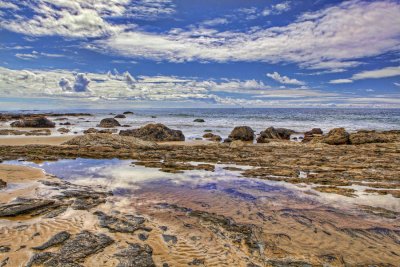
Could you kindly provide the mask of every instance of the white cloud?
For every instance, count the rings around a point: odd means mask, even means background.
[[[272,7],[266,8],[262,11],[262,15],[265,16],[267,16],[273,14],[277,15],[290,10],[291,6],[289,1],[285,1],[285,2],[280,3],[270,6]]]
[[[400,67],[388,67],[384,68],[375,70],[365,71],[358,73],[354,74],[351,78],[347,79],[342,79],[332,80],[328,83],[334,84],[343,83],[351,83],[356,80],[369,79],[374,79],[385,78],[389,77],[400,76]]]
[[[272,73],[267,73],[266,76],[269,77],[274,80],[278,82],[283,84],[298,85],[305,85],[305,83],[296,79],[292,79],[287,76],[281,76],[278,72],[274,72]]]
[[[29,60],[36,59],[40,57],[45,57],[56,58],[65,57],[64,55],[60,54],[47,53],[41,52],[33,51],[30,53],[17,53],[16,52],[15,57],[25,60]],[[20,48],[23,49],[25,48]],[[15,47],[14,49],[16,49]]]
[[[400,83],[395,82],[394,85],[400,87]]]
[[[201,23],[201,25],[208,26],[214,26],[224,24],[230,23],[229,22],[227,18],[216,18],[214,19],[206,20]]]
[[[38,58],[38,55],[34,54],[20,53],[16,53],[15,56],[16,57],[23,60],[30,60]]]

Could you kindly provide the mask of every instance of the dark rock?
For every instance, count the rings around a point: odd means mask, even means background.
[[[53,128],[55,127],[55,123],[44,117],[36,117],[38,118],[33,118],[25,119],[13,122],[12,124],[11,122],[11,127],[20,127],[39,128]]]
[[[177,130],[173,130],[162,124],[149,124],[138,129],[126,130],[121,130],[119,134],[123,136],[131,136],[145,140],[150,141],[184,141],[185,137],[182,132],[183,131]]]
[[[48,240],[48,241],[41,245],[36,247],[33,247],[33,249],[38,250],[44,250],[50,247],[62,244],[63,243],[70,238],[71,235],[67,232],[65,231],[63,231],[56,234]]]
[[[283,128],[278,128],[270,127],[265,130],[260,132],[260,134],[258,138],[257,139],[257,143],[268,143],[271,139],[275,139],[288,140],[290,139],[291,134],[295,133],[295,131],[289,129]]]
[[[230,138],[226,138],[226,140],[225,138],[223,142],[226,143],[231,143],[232,141],[232,139]]]
[[[130,111],[126,111],[122,113],[126,115],[130,115],[134,114],[134,113]]]
[[[119,122],[116,119],[112,118],[106,118],[101,120],[99,125],[97,125],[97,127],[108,128],[118,127],[121,126]]]
[[[61,133],[68,133],[71,131],[69,129],[65,128],[59,128],[57,131]]]
[[[349,135],[344,128],[335,128],[331,130],[330,130],[328,134],[327,135],[323,137],[322,142],[327,144],[334,145],[340,145],[349,144],[350,142]]]
[[[119,114],[117,115],[113,118],[118,118],[123,119],[127,117],[123,114]]]
[[[129,136],[124,136],[108,134],[86,134],[86,135],[74,137],[74,138],[62,144],[65,145],[73,145],[81,147],[85,147],[88,146],[93,147],[97,146],[119,148],[155,148],[158,144]]]
[[[208,140],[219,142],[222,140],[221,136],[213,134],[214,133],[207,133],[203,135],[203,138],[210,139]]]
[[[2,189],[6,187],[7,185],[7,184],[4,180],[0,179],[0,189]]]
[[[192,261],[187,264],[190,266],[196,266],[203,265],[205,264],[205,260],[203,259],[193,259]]]
[[[265,266],[280,267],[312,267],[313,265],[309,263],[303,261],[287,260],[269,260],[265,263],[268,264]]]
[[[172,235],[162,234],[162,236],[165,242],[168,243],[176,244],[178,240],[178,238],[176,236]]]
[[[10,247],[6,246],[2,246],[4,245],[0,246],[0,253],[5,253],[10,251],[11,250]]]
[[[99,222],[100,227],[106,228],[113,232],[132,233],[138,230],[143,229],[147,229],[142,225],[144,225],[145,219],[142,217],[138,217],[132,216],[128,218],[120,217],[110,216],[100,211],[96,211],[94,214],[98,216]]]
[[[150,234],[144,233],[140,233],[138,236],[138,238],[142,241],[144,241],[148,239],[149,235]]]
[[[44,252],[42,253],[34,254],[30,259],[26,265],[26,267],[30,267],[38,265],[42,265],[47,261],[51,259],[56,254],[49,252]]]
[[[234,128],[229,136],[230,139],[233,140],[249,141],[253,141],[254,139],[254,133],[253,129],[247,126],[239,126]]]
[[[66,123],[60,123],[60,125],[65,126],[73,125],[69,122],[64,122]]]
[[[130,244],[127,248],[120,251],[113,255],[120,261],[117,267],[154,267],[156,266],[152,258],[153,251],[151,247],[146,244],[142,246],[136,243],[137,244]]]
[[[319,128],[313,128],[312,130],[305,132],[305,135],[322,135],[323,133],[323,131]]]
[[[11,217],[26,214],[28,214],[38,210],[42,210],[42,209],[52,205],[55,204],[55,200],[37,199],[33,199],[17,198],[16,200],[11,202],[7,204],[0,205],[0,217]]]
[[[203,119],[196,119],[192,122],[204,123],[206,121]]]

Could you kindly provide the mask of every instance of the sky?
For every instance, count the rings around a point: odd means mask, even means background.
[[[158,108],[167,107],[333,107],[400,108],[400,0],[369,1],[354,0],[346,1],[310,0],[299,1],[233,0],[27,0],[0,0],[0,110],[21,109],[105,108],[118,107]]]

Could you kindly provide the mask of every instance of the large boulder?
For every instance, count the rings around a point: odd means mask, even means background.
[[[260,143],[268,143],[270,139],[278,139],[289,140],[291,135],[292,134],[296,132],[294,131],[289,129],[283,128],[278,128],[270,127],[265,130],[260,132],[260,136],[257,138],[257,142]]]
[[[158,123],[159,124],[149,124],[138,129],[122,130],[118,133],[122,136],[131,136],[145,140],[150,141],[184,141],[185,137],[182,132],[183,131],[177,130],[173,130],[162,124]]]
[[[341,145],[348,144],[350,143],[349,134],[344,128],[335,128],[331,130],[330,130],[328,134],[324,137],[323,136],[322,142],[327,144],[334,145]]]
[[[253,141],[254,139],[254,130],[251,128],[247,126],[238,126],[233,129],[229,136],[229,139],[233,141],[235,140],[248,141]]]
[[[118,127],[121,126],[119,122],[116,119],[112,118],[106,118],[101,120],[99,125],[97,125],[97,127],[108,128]]]
[[[109,134],[85,134],[87,135],[79,136],[75,137],[68,141],[62,144],[65,145],[73,145],[81,147],[90,146],[109,146],[115,148],[154,148],[158,145],[156,143],[142,140],[134,137],[128,136],[124,136]]]
[[[11,127],[17,127],[36,128],[53,128],[55,127],[55,123],[44,117],[38,117],[36,118],[32,118],[24,119],[11,123]]]

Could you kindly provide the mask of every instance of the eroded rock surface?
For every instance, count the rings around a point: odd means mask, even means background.
[[[156,266],[152,258],[153,250],[148,244],[142,245],[135,243],[136,244],[131,244],[126,248],[119,251],[114,255],[119,261],[118,267],[154,267]]]
[[[104,213],[105,212],[97,211],[94,214],[98,216],[100,227],[106,228],[113,232],[132,233],[138,230],[148,230],[150,229],[144,226],[145,220],[143,217],[133,216],[129,215],[111,216]]]
[[[121,130],[119,134],[122,136],[132,136],[143,140],[152,141],[184,141],[185,139],[184,135],[183,135],[182,131],[178,130],[173,130],[162,124],[158,123],[159,124],[149,124],[138,129],[125,130]]]
[[[56,234],[47,241],[41,245],[36,247],[33,247],[33,249],[38,250],[44,250],[53,246],[59,245],[63,243],[70,238],[71,234],[66,231],[63,231]]]

